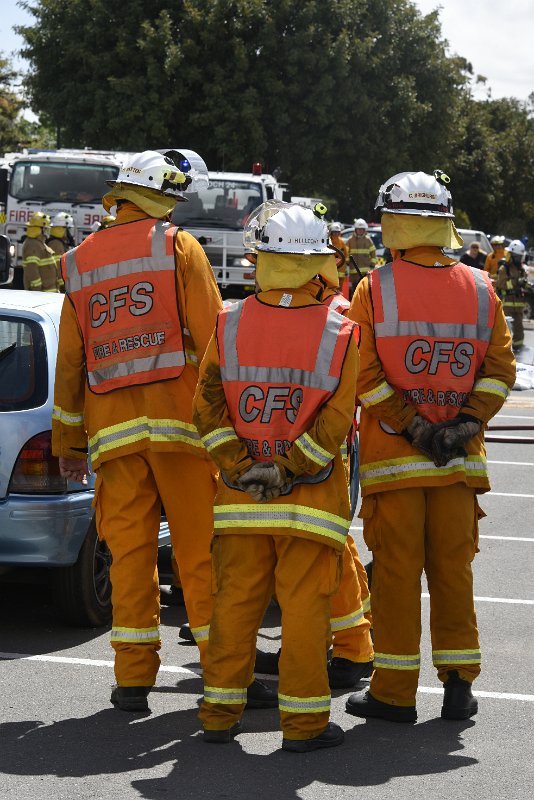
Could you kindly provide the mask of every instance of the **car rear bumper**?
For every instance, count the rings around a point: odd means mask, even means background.
[[[67,566],[75,563],[94,513],[91,504],[94,492],[83,491],[66,495],[44,495],[40,497],[19,495],[10,495],[0,503],[0,564],[18,566]]]

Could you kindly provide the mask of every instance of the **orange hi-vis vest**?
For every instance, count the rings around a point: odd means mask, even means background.
[[[63,256],[61,262],[66,291],[74,305],[83,336],[89,389],[97,394],[103,394],[117,389],[177,378],[182,372],[186,363],[177,292],[174,241],[178,229],[169,223],[152,219],[144,219],[110,227],[93,234]]]
[[[374,331],[377,350],[388,384],[403,394],[405,400],[416,406],[419,414],[432,422],[440,422],[456,417],[473,387],[490,341],[496,310],[495,295],[487,273],[460,263],[448,266],[428,267],[398,260],[381,267],[369,275],[374,314]]]
[[[350,307],[350,302],[342,293],[338,293],[332,295],[323,302],[324,305],[328,307],[332,310],[340,314],[345,315]]]
[[[217,329],[221,376],[230,417],[237,435],[245,444],[252,458],[261,461],[271,460],[276,455],[283,455],[293,443],[322,468],[312,481],[326,480],[332,469],[332,456],[317,445],[306,432],[313,422],[320,408],[332,395],[338,386],[345,357],[354,330],[359,330],[358,326],[321,304],[298,307],[269,306],[252,296],[227,308],[219,314]],[[296,482],[308,482],[304,475]]]

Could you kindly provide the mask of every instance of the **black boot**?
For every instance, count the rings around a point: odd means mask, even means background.
[[[219,744],[228,743],[237,735],[242,732],[242,728],[241,721],[237,721],[230,729],[216,730],[204,730],[203,737],[204,742],[209,743],[214,743]]]
[[[373,670],[373,662],[356,662],[340,657],[334,657],[328,665],[328,672],[329,684],[332,689],[353,688],[364,678],[371,677]]]
[[[258,680],[254,680],[247,690],[247,699],[246,708],[250,709],[273,708],[278,707],[278,696],[276,691],[275,691]]]
[[[189,623],[184,623],[179,630],[179,637],[184,640],[195,644],[195,639],[190,627]]]
[[[277,653],[267,652],[256,649],[256,657],[254,671],[261,674],[275,675],[279,675],[279,667],[280,649]]]
[[[147,697],[152,687],[148,686],[128,687],[116,686],[111,692],[110,702],[120,709],[126,711],[148,711],[149,709]]]
[[[452,670],[447,672],[448,678],[444,685],[444,699],[441,711],[441,718],[451,720],[460,720],[467,719],[476,714],[478,710],[478,700],[473,696],[470,682],[460,678],[457,670]]]
[[[333,747],[342,744],[344,740],[344,733],[340,726],[334,723],[330,722],[322,733],[315,737],[310,739],[300,740],[295,740],[283,739],[282,745],[282,749],[288,751],[301,753],[323,748]]]
[[[173,585],[165,586],[160,585],[160,603],[164,606],[184,606],[185,604],[183,593],[182,589]]]
[[[405,707],[393,705],[377,700],[367,691],[353,694],[349,697],[346,703],[346,711],[355,716],[369,718],[380,718],[389,721],[409,723],[416,722],[417,718],[416,706]]]

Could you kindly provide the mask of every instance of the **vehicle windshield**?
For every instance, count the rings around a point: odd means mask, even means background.
[[[188,202],[179,202],[175,208],[172,217],[173,222],[184,227],[229,227],[237,230],[243,228],[247,218],[254,209],[263,201],[261,184],[255,182],[220,180],[211,180],[208,188],[203,189],[197,193],[187,194]]]
[[[42,328],[36,321],[7,316],[0,316],[0,412],[23,410],[40,406],[46,402],[48,390],[48,373],[46,345]]]
[[[113,165],[100,165],[79,163],[29,162],[20,162],[14,164],[10,186],[10,195],[19,200],[38,200],[42,202],[95,203],[100,203],[103,196],[108,190],[106,180],[114,180],[118,173],[118,167]]]

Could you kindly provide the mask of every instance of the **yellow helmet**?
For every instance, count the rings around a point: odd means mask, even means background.
[[[28,223],[28,227],[37,227],[44,228],[49,227],[50,223],[50,217],[43,212],[39,211],[33,213]]]

